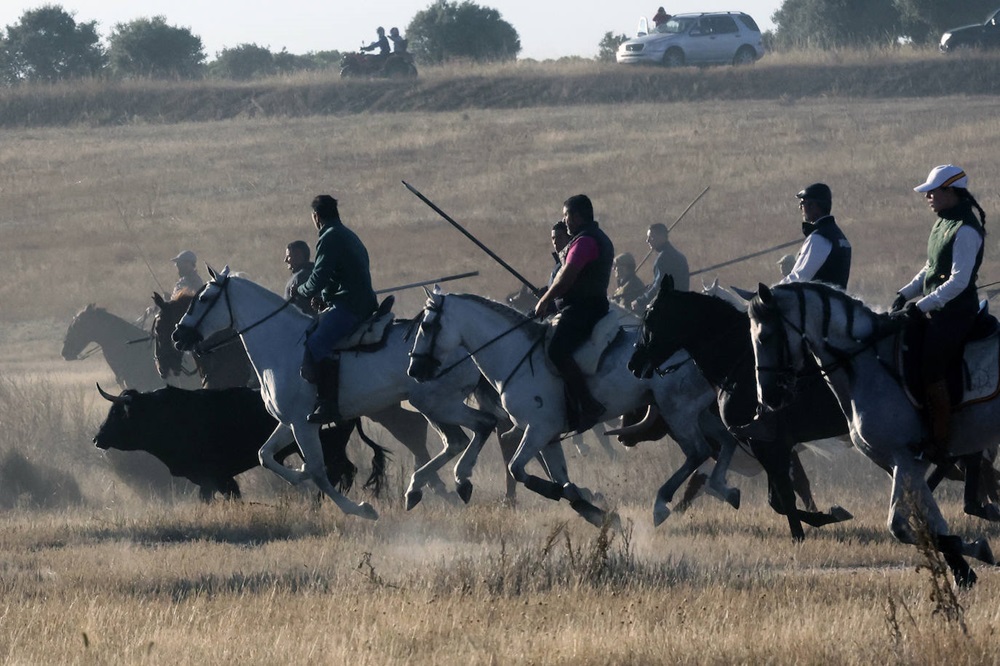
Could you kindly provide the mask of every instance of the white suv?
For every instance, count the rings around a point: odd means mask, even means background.
[[[616,58],[618,63],[636,64],[640,63],[659,64],[674,67],[685,65],[731,64],[738,65],[752,63],[764,55],[761,33],[755,21],[747,14],[740,12],[676,14],[665,23],[648,32],[646,20],[641,18],[637,37],[622,43],[617,51]]]

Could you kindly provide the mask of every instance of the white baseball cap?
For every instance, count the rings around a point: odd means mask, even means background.
[[[179,253],[179,254],[170,260],[175,263],[179,262],[183,262],[196,263],[197,259],[195,253],[189,250],[186,250]]]
[[[912,189],[917,192],[928,192],[941,187],[951,187],[968,188],[968,178],[964,170],[959,167],[949,164],[938,166],[931,170],[927,177],[926,182]]]

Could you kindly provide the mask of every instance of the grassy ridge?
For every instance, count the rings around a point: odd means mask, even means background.
[[[9,128],[75,125],[105,126],[142,122],[165,123],[220,120],[244,117],[293,117],[370,112],[447,111],[470,109],[507,109],[547,106],[724,100],[777,100],[820,97],[877,98],[1000,94],[1000,57],[985,55],[947,58],[930,52],[880,52],[774,55],[749,68],[682,68],[628,67],[590,62],[566,63],[526,63],[488,68],[451,67],[427,70],[417,81],[341,81],[333,71],[245,83],[221,81],[189,82],[89,82],[16,88],[0,92],[0,126]]]

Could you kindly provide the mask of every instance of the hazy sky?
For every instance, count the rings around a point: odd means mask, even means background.
[[[30,2],[19,0],[0,0],[0,25],[5,27],[18,22],[23,12],[49,4],[60,5],[79,22],[97,21],[99,33],[106,38],[115,24],[143,17],[165,16],[168,24],[188,28],[201,38],[210,61],[223,48],[251,42],[278,52],[283,47],[296,54],[324,50],[349,50],[374,40],[376,26],[405,28],[415,14],[431,5],[433,0],[358,0],[354,2],[309,0],[284,0],[280,2],[216,0],[41,0]],[[633,35],[640,16],[652,17],[658,5],[645,2],[627,3],[604,0],[475,0],[476,4],[495,8],[519,33],[522,45],[521,57],[544,59],[570,55],[593,57],[604,32]],[[739,10],[750,14],[763,30],[774,29],[770,17],[782,4],[781,0],[742,0],[733,4],[700,1],[670,2],[661,1],[669,13],[700,11]]]

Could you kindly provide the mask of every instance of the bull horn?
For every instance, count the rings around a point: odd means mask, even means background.
[[[114,396],[104,391],[97,382],[97,388],[101,396],[110,402],[114,403],[127,402],[127,398],[123,396]]]
[[[616,429],[610,430],[604,432],[604,436],[626,436],[642,432],[651,427],[653,423],[659,415],[659,411],[656,405],[650,405],[647,409],[646,414],[641,421],[632,425]]]

